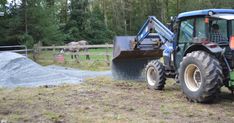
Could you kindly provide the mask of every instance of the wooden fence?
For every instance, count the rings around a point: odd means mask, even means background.
[[[65,63],[70,60],[67,59],[75,59],[76,62],[79,63],[83,60],[90,61],[97,61],[95,60],[106,62],[109,66],[110,64],[112,55],[112,51],[113,45],[111,44],[106,44],[102,45],[92,45],[78,46],[74,46],[71,48],[80,49],[89,49],[75,52],[72,52],[64,51],[64,49],[68,49],[72,47],[70,46],[54,46],[56,45],[50,46],[42,46],[36,45],[34,46],[33,59],[36,61],[41,60],[39,61],[45,60],[47,61],[52,59],[40,59],[39,55],[40,56],[44,52],[50,52],[50,58],[53,58],[53,62],[65,62]],[[102,51],[100,52],[94,52],[95,50],[96,49],[102,49]],[[98,56],[103,58],[101,59],[93,59],[93,57],[99,57]],[[93,52],[90,51],[94,50]]]
[[[0,53],[3,52],[12,52],[19,53],[27,57],[28,56],[28,52],[31,52],[32,50],[33,49],[28,49],[27,46],[23,45],[13,45],[11,46],[0,46]]]

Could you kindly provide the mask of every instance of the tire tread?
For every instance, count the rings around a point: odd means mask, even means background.
[[[207,53],[203,51],[196,51],[186,55],[180,65],[180,66],[183,66],[186,60],[187,61],[189,59],[196,59],[200,61],[200,63],[202,63],[204,68],[206,72],[206,81],[204,87],[205,88],[203,91],[202,95],[196,98],[191,98],[189,97],[185,94],[187,99],[190,101],[194,102],[198,102],[203,103],[212,101],[217,95],[219,91],[219,90],[223,84],[222,82],[223,77],[222,68],[218,60],[214,57]],[[185,72],[181,70],[181,67],[179,69],[179,73]],[[184,91],[182,88],[183,92],[184,93],[185,93]]]
[[[163,64],[158,60],[154,60],[150,62],[149,62],[146,67],[145,70],[145,75],[147,75],[147,71],[149,67],[154,66],[157,71],[158,71],[159,75],[158,80],[160,81],[157,81],[154,87],[150,87],[149,83],[148,86],[148,87],[152,89],[159,90],[163,90],[165,85],[166,78],[165,77],[165,70]],[[147,76],[145,77],[146,79],[147,82]]]

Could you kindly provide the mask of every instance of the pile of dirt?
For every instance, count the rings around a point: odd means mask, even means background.
[[[52,66],[44,67],[38,64],[31,60],[26,57],[16,53],[6,52],[2,53],[0,53],[0,87],[17,87],[21,86],[26,87],[34,87],[46,85],[57,85],[63,83],[78,83],[82,82],[83,79],[92,77],[103,76],[109,76],[112,74],[108,71],[104,72],[99,72],[83,71],[75,69],[67,68],[56,66]]]

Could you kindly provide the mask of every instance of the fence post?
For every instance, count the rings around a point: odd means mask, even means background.
[[[110,66],[110,57],[108,51],[109,47],[108,49],[108,43],[106,43],[106,61],[108,66]]]
[[[72,57],[75,57],[77,63],[80,63],[81,59],[80,53],[81,52],[77,51],[73,53],[76,54]]]
[[[55,49],[56,51],[55,46],[54,44],[52,45],[53,49],[53,53],[55,54]]]
[[[53,61],[55,64],[56,60],[56,52],[54,51],[56,51],[54,43],[52,46],[53,50],[52,49],[53,53]]]
[[[37,43],[38,44],[34,44],[33,49],[33,60],[36,61],[37,61],[37,55],[39,55],[40,51],[39,53],[40,49],[39,51],[39,44]]]
[[[36,44],[38,49],[37,48],[38,52],[39,53],[40,53],[42,49],[38,47],[42,47],[43,46],[41,41],[40,41]]]
[[[86,59],[86,60],[90,60],[89,48],[87,47],[85,48],[84,48]]]

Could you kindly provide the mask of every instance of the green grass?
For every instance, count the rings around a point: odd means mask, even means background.
[[[44,51],[40,52],[40,54],[36,56],[36,62],[44,66],[51,65],[58,65],[62,66],[67,67],[77,68],[85,70],[92,70],[96,71],[109,70],[110,68],[110,61],[107,61],[106,55],[97,55],[101,53],[104,54],[106,53],[106,49],[90,49],[89,52],[90,53],[95,55],[90,55],[90,60],[86,60],[86,56],[80,56],[79,55],[78,60],[74,58],[72,60],[71,55],[70,55],[66,53],[64,54],[65,60],[65,62],[63,63],[59,63],[54,60],[55,56],[55,55],[59,53],[59,51],[54,51],[56,52],[50,51]],[[108,53],[110,54],[112,53],[112,49],[108,49]],[[31,54],[29,54],[29,56],[32,60],[33,59],[33,55]],[[113,59],[110,56],[109,60]]]

